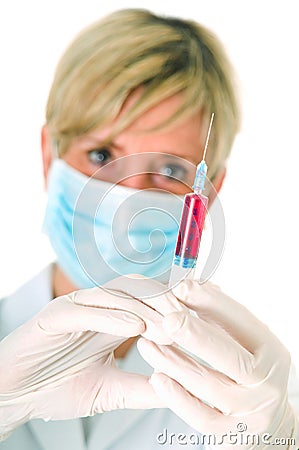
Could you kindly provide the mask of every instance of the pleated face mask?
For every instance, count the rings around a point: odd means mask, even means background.
[[[88,177],[69,166],[62,159],[54,159],[50,169],[48,183],[48,200],[43,227],[57,256],[57,263],[77,288],[85,288],[101,285],[121,275],[140,274],[167,283],[173,257],[182,207],[183,197],[158,189],[144,190],[134,189]]]

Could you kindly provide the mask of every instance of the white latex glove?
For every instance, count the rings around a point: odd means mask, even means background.
[[[113,351],[128,338],[142,333],[149,338],[161,343],[171,343],[162,328],[162,315],[129,294],[136,291],[135,281],[126,277],[122,277],[109,283],[109,287],[115,289],[109,292],[99,288],[82,290],[53,300],[37,315],[10,334],[0,344],[0,434],[3,440],[18,426],[33,418],[54,419],[68,419],[93,415],[100,412],[123,408],[147,408],[158,407],[163,404],[149,384],[146,376],[122,372],[115,364]],[[163,302],[166,313],[182,309],[177,300],[171,293],[160,295],[162,285],[151,280],[141,280],[145,282],[138,286],[145,292],[150,289],[152,295],[156,292],[155,298],[146,300],[148,303]]]
[[[290,358],[288,352],[275,336],[243,306],[231,299],[210,283],[202,285],[195,281],[187,280],[172,291],[189,308],[196,312],[196,317],[184,311],[168,314],[164,320],[164,329],[170,338],[189,353],[188,355],[176,346],[163,346],[141,338],[138,343],[140,354],[156,369],[150,381],[156,392],[168,407],[192,427],[204,435],[211,435],[210,444],[220,444],[222,448],[244,449],[249,448],[299,448],[298,424],[294,413],[288,403],[287,385],[290,363]],[[274,441],[281,438],[285,439],[292,437],[296,439],[296,445],[290,446],[291,441]],[[259,445],[252,439],[254,434],[259,434]],[[244,439],[249,435],[248,442]]]

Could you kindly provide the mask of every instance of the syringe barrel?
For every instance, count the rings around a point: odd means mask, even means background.
[[[206,214],[208,205],[208,197],[205,196],[199,193],[190,193],[185,196],[178,235],[174,259],[173,264],[181,267],[185,269],[191,269],[195,267],[199,249]]]

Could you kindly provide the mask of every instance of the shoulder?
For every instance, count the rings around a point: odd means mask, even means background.
[[[0,300],[0,339],[1,339],[39,312],[52,298],[51,277],[52,279],[52,264],[46,267],[34,277],[10,295]]]

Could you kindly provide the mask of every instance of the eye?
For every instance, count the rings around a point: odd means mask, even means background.
[[[111,153],[109,149],[110,148],[101,148],[99,149],[95,149],[88,152],[88,157],[91,162],[96,165],[104,165],[111,161]]]
[[[187,176],[187,172],[186,168],[178,164],[171,163],[167,163],[169,164],[166,164],[160,168],[159,173],[165,177],[172,179],[171,181],[182,181],[186,180]]]

